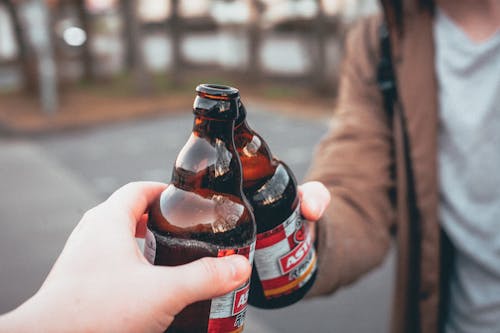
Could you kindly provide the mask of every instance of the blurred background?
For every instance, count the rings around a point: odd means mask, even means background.
[[[13,309],[37,290],[64,244],[65,240],[84,212],[123,184],[135,180],[169,180],[174,159],[190,133],[192,119],[191,108],[195,85],[206,82],[232,85],[239,88],[249,110],[248,120],[254,128],[266,138],[274,153],[290,165],[299,179],[305,176],[314,146],[324,133],[335,102],[338,75],[346,30],[360,18],[379,11],[377,0],[51,0],[0,0],[0,224],[0,314]],[[246,332],[388,332],[394,256],[393,250],[384,265],[354,285],[326,298],[302,302],[286,309],[270,311],[250,309]]]

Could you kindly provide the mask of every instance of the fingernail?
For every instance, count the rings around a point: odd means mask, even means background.
[[[317,216],[321,214],[321,208],[319,204],[315,201],[310,201],[308,204],[309,209],[311,213]]]

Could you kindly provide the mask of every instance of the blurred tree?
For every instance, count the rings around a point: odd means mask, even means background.
[[[43,0],[29,0],[23,2],[24,11],[26,18],[26,28],[37,59],[38,79],[38,85],[42,110],[48,114],[52,114],[56,112],[59,106],[58,81],[56,64],[52,42],[50,11],[47,3]]]
[[[317,12],[316,17],[313,21],[313,37],[315,40],[315,46],[313,54],[313,60],[311,74],[311,80],[313,83],[316,91],[320,93],[327,93],[328,91],[327,73],[326,54],[327,32],[327,19],[322,0],[316,0],[317,8]]]
[[[124,64],[127,70],[133,68],[136,61],[134,49],[134,33],[130,23],[136,16],[134,12],[133,0],[120,0],[120,8],[122,15],[122,26],[123,38],[125,46],[124,59]]]
[[[27,91],[33,94],[36,90],[36,74],[35,67],[30,57],[28,41],[23,31],[23,28],[18,10],[18,7],[13,0],[0,0],[0,4],[4,5],[11,19],[17,46],[18,57],[23,75],[23,88]]]
[[[123,25],[123,32],[125,43],[125,65],[127,70],[132,71],[137,90],[141,94],[146,95],[151,93],[152,89],[150,77],[147,72],[144,60],[142,45],[142,34],[141,23],[137,16],[137,0],[121,0],[120,3],[122,13]]]
[[[82,59],[84,71],[84,80],[91,81],[95,78],[93,70],[93,63],[91,47],[92,34],[90,20],[90,15],[86,9],[85,0],[74,0],[77,9],[79,21],[81,25],[81,28],[86,32],[87,38],[85,42],[82,46]]]
[[[176,85],[180,84],[181,79],[180,75],[182,71],[183,63],[182,52],[181,47],[182,39],[181,32],[182,34],[181,20],[179,8],[179,0],[171,0],[171,9],[170,18],[167,19],[169,23],[169,29],[172,48],[172,55],[171,74],[173,83]]]
[[[250,0],[250,6],[251,10],[250,19],[248,30],[249,38],[249,51],[248,74],[249,79],[253,81],[257,81],[261,78],[262,72],[260,57],[261,37],[261,16],[265,9],[265,4],[260,0]]]

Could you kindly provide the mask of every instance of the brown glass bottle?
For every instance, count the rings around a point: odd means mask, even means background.
[[[233,137],[234,122],[238,115],[239,93],[237,89],[213,85],[201,85],[196,88],[197,96],[194,102],[193,111],[195,116],[192,134],[176,159],[170,184],[150,208],[145,248],[145,255],[148,260],[156,265],[172,266],[181,265],[203,257],[218,257],[236,253],[244,255],[252,260],[255,242],[256,228],[252,211],[242,192],[242,172]],[[205,333],[242,332],[245,314],[249,283],[229,294],[212,300],[195,303],[185,308],[174,320],[167,332],[174,333]]]
[[[316,275],[316,254],[306,221],[302,220],[300,212],[300,204],[297,192],[297,182],[292,172],[287,165],[273,156],[268,146],[261,136],[250,128],[246,120],[246,110],[240,102],[239,116],[235,124],[235,142],[240,158],[243,169],[243,188],[246,196],[252,206],[257,226],[257,237],[256,246],[249,298],[249,304],[262,308],[277,308],[287,306],[300,300],[310,288],[314,282]]]

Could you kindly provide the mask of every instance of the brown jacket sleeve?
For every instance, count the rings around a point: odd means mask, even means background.
[[[330,130],[317,147],[311,168],[307,176],[307,180],[317,180],[324,183],[332,195],[332,200],[323,217],[318,223],[317,233],[319,266],[317,279],[309,295],[331,293],[339,287],[350,283],[380,263],[387,252],[390,244],[390,228],[394,221],[394,208],[389,194],[395,184],[391,176],[392,154],[392,136],[381,95],[376,84],[376,66],[378,59],[378,42],[377,31],[380,20],[379,16],[366,19],[355,26],[348,35],[346,43],[346,51],[341,72],[338,103],[331,124]]]

